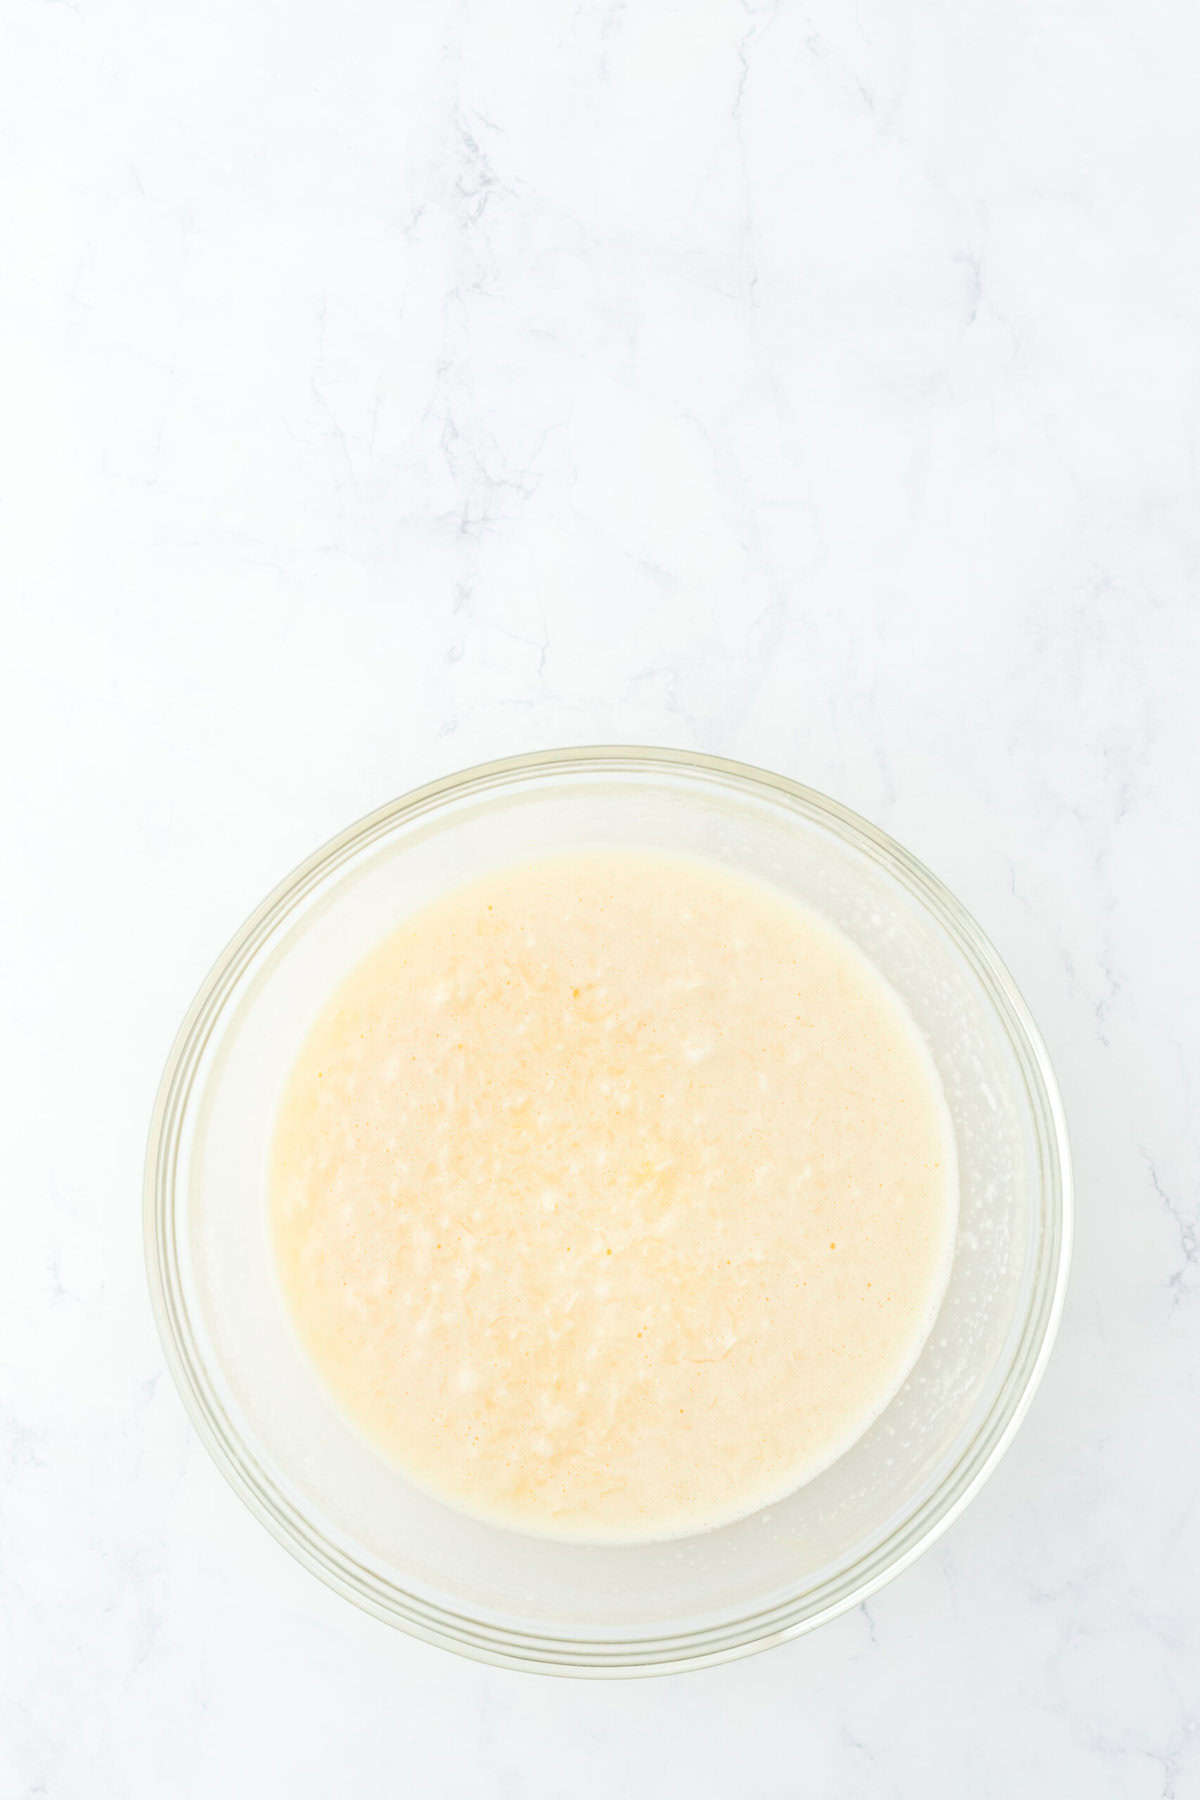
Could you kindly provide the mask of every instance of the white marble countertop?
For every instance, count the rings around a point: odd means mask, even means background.
[[[1190,5],[781,4],[363,5],[11,0],[0,67],[0,177],[6,186],[0,338],[5,874],[4,1256],[0,1257],[0,1793],[30,1800],[411,1794],[434,1800],[999,1796],[1182,1800],[1200,1792],[1200,1176],[1197,900],[1200,261],[1195,17]],[[141,1275],[140,1164],[153,1086],[177,1019],[214,954],[268,885],[342,823],[429,776],[510,750],[605,739],[692,745],[780,768],[845,800],[907,842],[959,892],[1007,957],[1051,1044],[1074,1132],[1080,1206],[1075,1272],[1059,1347],[1034,1408],[997,1476],[934,1551],[854,1615],[753,1661],[663,1682],[588,1686],[476,1668],[386,1630],[328,1594],[265,1536],[210,1465],[165,1374]]]

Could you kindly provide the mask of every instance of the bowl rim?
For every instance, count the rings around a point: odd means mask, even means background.
[[[146,1270],[155,1320],[169,1369],[191,1421],[228,1483],[278,1542],[328,1586],[367,1612],[414,1636],[476,1660],[530,1672],[591,1677],[666,1674],[729,1661],[802,1635],[861,1603],[929,1548],[962,1512],[1007,1451],[1044,1373],[1061,1317],[1070,1263],[1074,1206],[1068,1133],[1059,1090],[1043,1040],[1010,973],[973,917],[933,872],[886,833],[834,799],[779,773],[699,751],[635,745],[597,745],[532,751],[475,765],[419,786],[365,815],[319,847],[273,889],[240,927],[210,968],[176,1034],[156,1094],[146,1152],[143,1211]],[[284,1493],[235,1428],[207,1374],[184,1303],[175,1235],[175,1199],[181,1135],[206,1045],[247,968],[264,944],[318,884],[396,826],[433,811],[443,802],[571,772],[592,774],[685,773],[720,786],[767,795],[849,843],[888,871],[943,929],[981,982],[1020,1066],[1037,1140],[1042,1215],[1031,1298],[1009,1365],[987,1413],[937,1486],[855,1561],[765,1610],[675,1634],[587,1639],[526,1632],[438,1606],[383,1578],[322,1533]]]

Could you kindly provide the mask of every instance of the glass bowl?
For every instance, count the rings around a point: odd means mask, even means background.
[[[1013,982],[978,927],[948,891],[899,845],[836,803],[782,776],[691,752],[586,747],[511,758],[438,781],[379,809],[316,852],[265,900],[218,959],[181,1027],[163,1076],[151,1126],[145,1186],[145,1238],[150,1290],[170,1369],[199,1432],[232,1486],[280,1542],[335,1590],[389,1623],[465,1655],[528,1670],[589,1676],[663,1672],[710,1664],[780,1642],[850,1609],[913,1560],[965,1506],[1010,1442],[1046,1363],[1062,1304],[1069,1257],[1071,1198],[1065,1119],[1045,1049]],[[277,1094],[305,1032],[332,987],[402,917],[448,888],[506,862],[603,845],[698,855],[775,883],[829,918],[858,943],[903,996],[939,1067],[955,1129],[961,1181],[959,1229],[948,1291],[931,1336],[903,1388],[866,1435],[820,1476],[778,1504],[726,1527],[666,1542],[595,1547],[527,1536],[455,1512],[414,1487],[343,1419],[295,1337],[271,1266],[264,1171]]]

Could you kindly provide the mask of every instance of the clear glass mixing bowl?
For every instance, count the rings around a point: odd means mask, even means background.
[[[195,1425],[231,1484],[274,1535],[331,1587],[383,1619],[448,1649],[525,1670],[594,1675],[664,1672],[716,1662],[793,1637],[853,1606],[914,1559],[963,1508],[1008,1445],[1045,1365],[1061,1308],[1069,1257],[1071,1198],[1065,1120],[1046,1052],[1015,986],[983,934],[950,893],[894,841],[834,802],[781,776],[691,752],[617,748],[559,750],[482,766],[415,791],[354,825],[310,858],[266,899],[219,958],[182,1025],[164,1073],[151,1128],[144,1195],[150,1290],[169,1365]],[[279,1088],[310,1022],[333,986],[407,912],[496,864],[600,846],[645,847],[706,857],[777,884],[848,932],[904,997],[939,1066],[956,1132],[961,1184],[959,1232],[949,1289],[931,1337],[905,1385],[871,1430],[825,1473],[778,1505],[724,1528],[669,1542],[596,1548],[518,1535],[455,1512],[414,1488],[343,1420],[294,1336],[273,1271],[264,1194],[267,1147]]]

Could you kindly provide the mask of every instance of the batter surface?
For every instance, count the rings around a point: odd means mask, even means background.
[[[513,868],[457,891],[409,919],[349,976],[315,1024],[285,1088],[274,1140],[270,1203],[280,1279],[300,1338],[349,1417],[415,1480],[451,1504],[528,1531],[598,1540],[663,1536],[718,1525],[780,1497],[827,1465],[864,1431],[902,1383],[931,1327],[948,1272],[957,1206],[951,1126],[930,1059],[897,997],[844,937],[776,892],[706,864],[630,853],[581,855]]]

